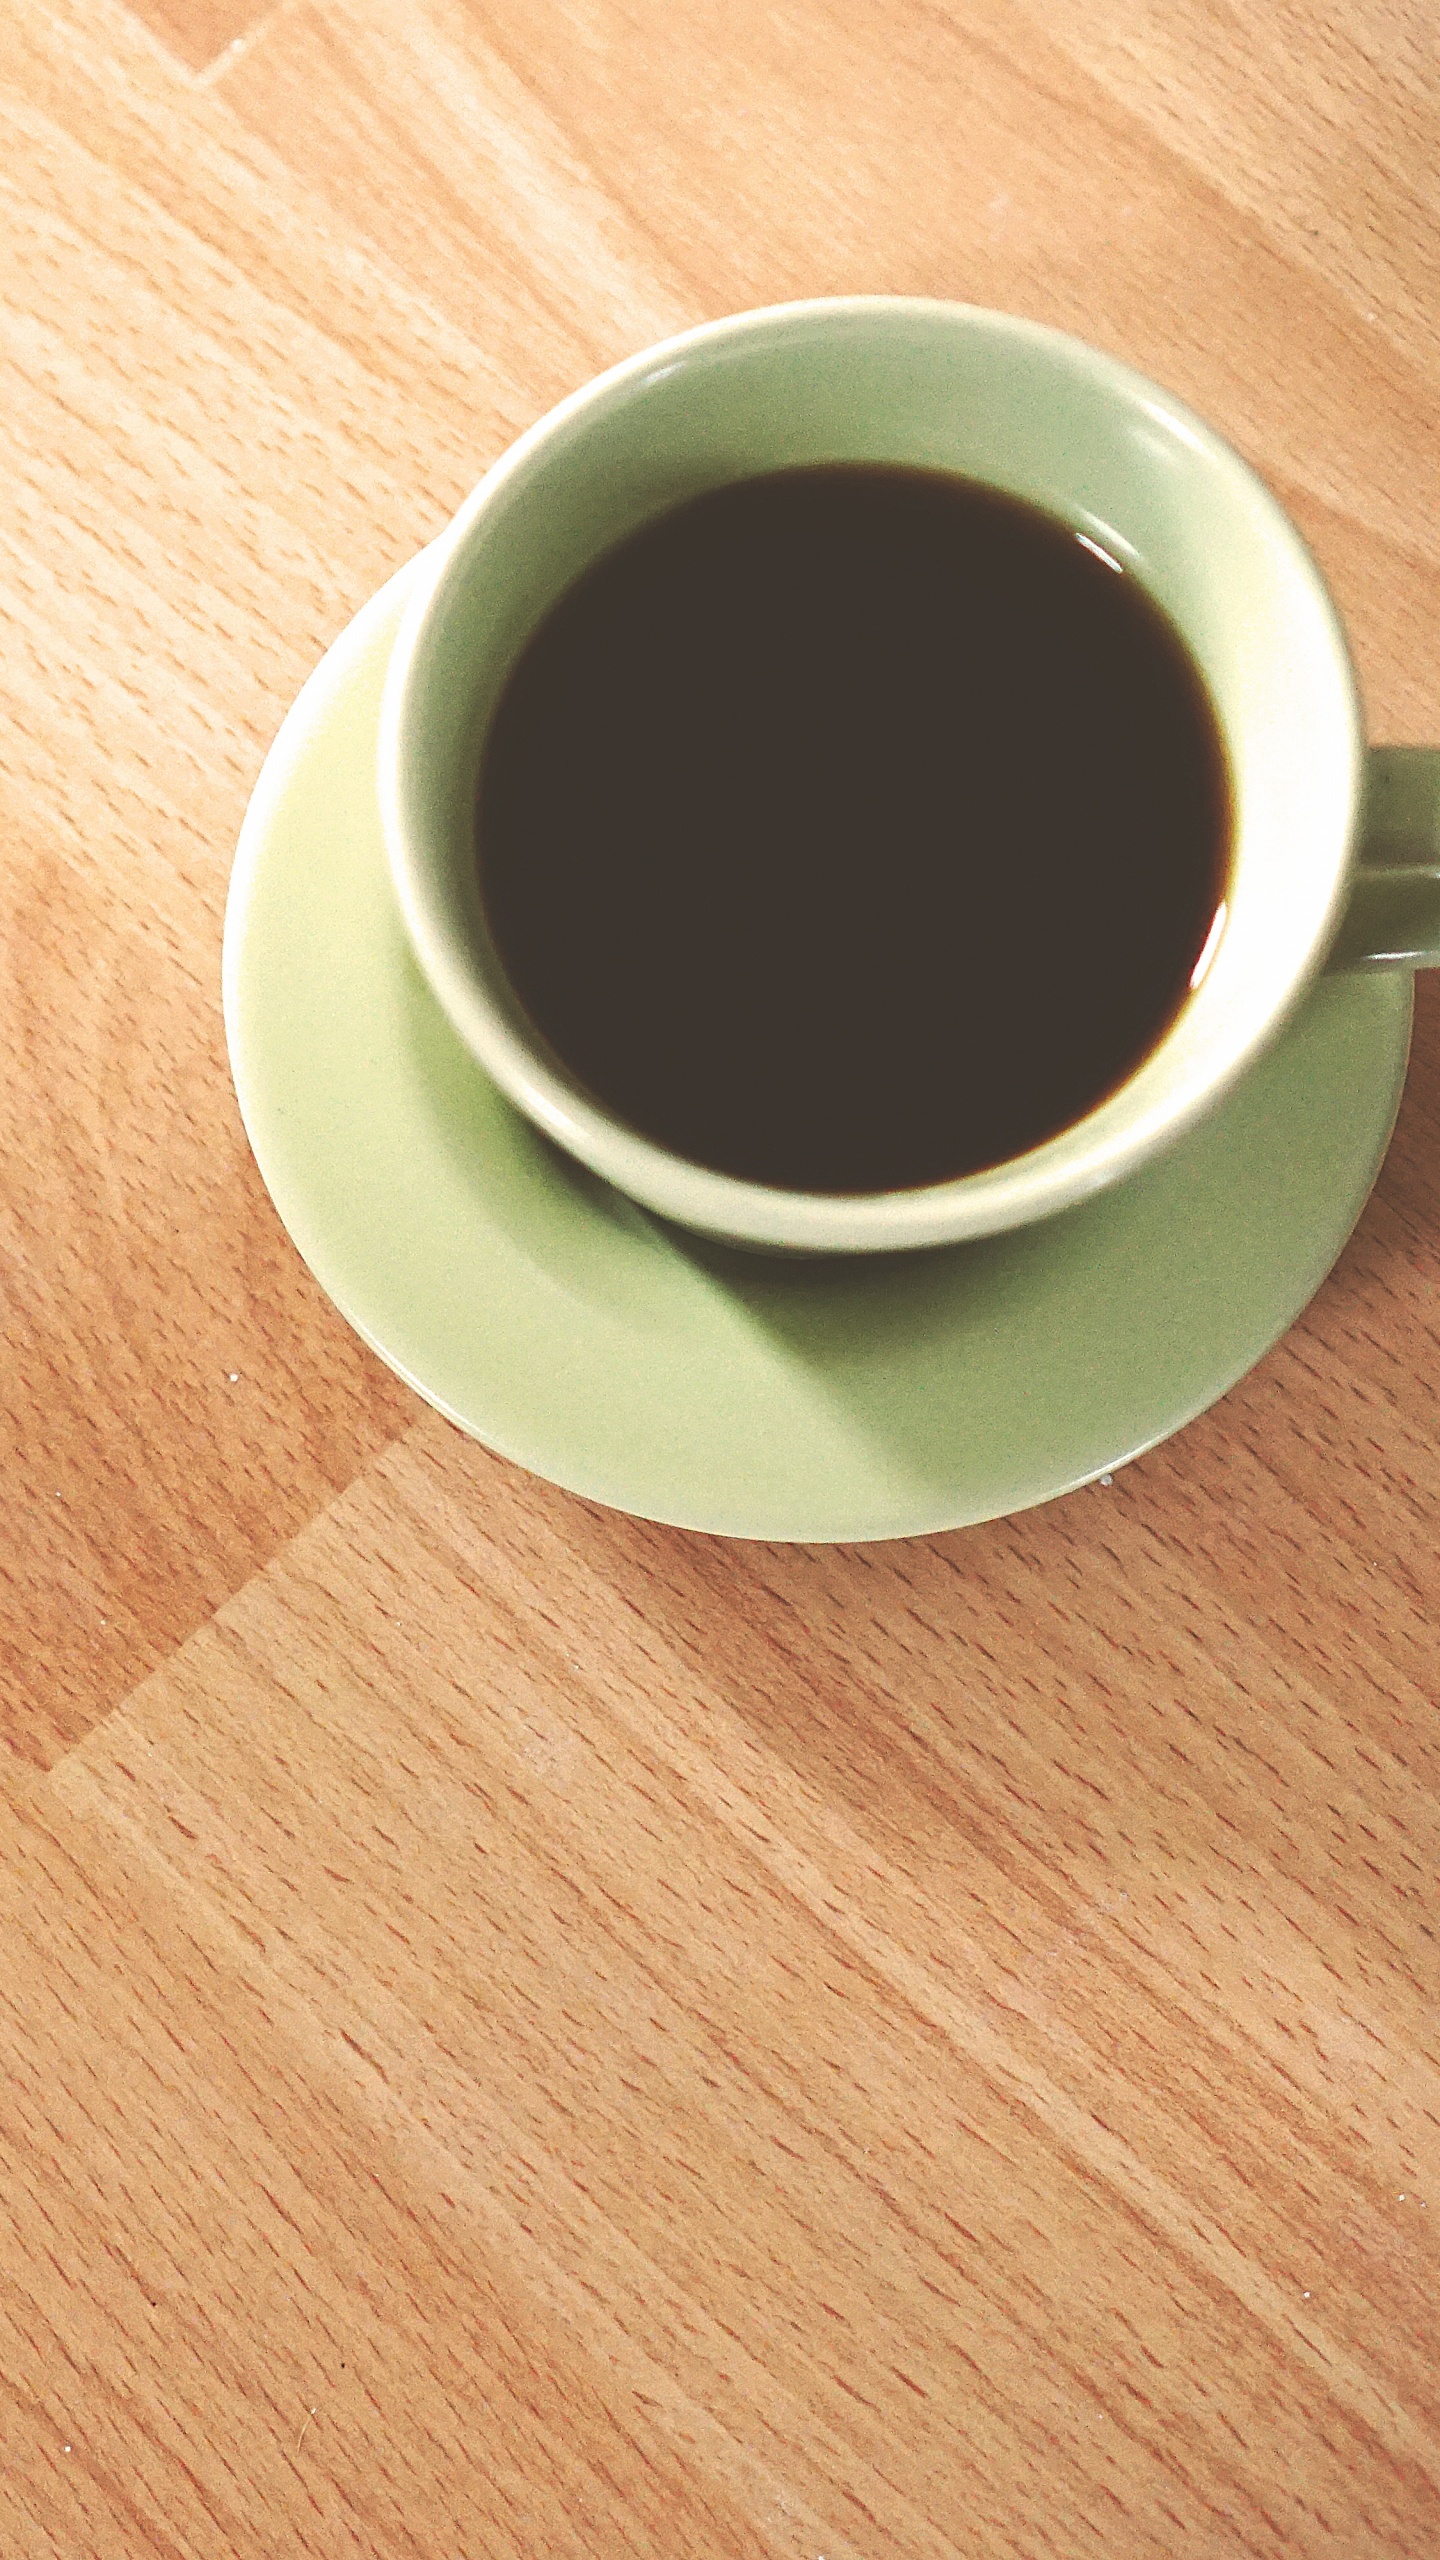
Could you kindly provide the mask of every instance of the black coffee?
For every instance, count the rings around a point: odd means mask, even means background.
[[[1182,1006],[1224,890],[1230,825],[1226,762],[1207,693],[1173,629],[1139,584],[1046,514],[945,473],[837,465],[787,471],[710,492],[651,523],[589,569],[551,610],[517,662],[494,719],[477,794],[480,890],[502,964],[549,1049],[615,1114],[689,1160],[767,1184],[838,1195],[923,1185],[1007,1160],[1066,1127],[1121,1085]]]

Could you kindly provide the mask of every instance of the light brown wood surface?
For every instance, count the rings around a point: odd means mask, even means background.
[[[351,1338],[287,1245],[245,1149],[223,1059],[217,954],[231,848],[269,737],[320,649],[551,399],[676,324],[790,295],[884,288],[986,300],[1074,328],[1144,366],[1213,416],[1269,478],[1318,551],[1348,618],[1376,736],[1440,739],[1440,41],[1431,0],[1069,0],[151,0],[0,0],[0,824],[0,1731],[0,2549],[17,2560],[331,2560],[762,2560],[1390,2560],[1440,2552],[1440,1641],[1440,983],[1425,983],[1398,1137],[1358,1235],[1301,1324],[1217,1410],[1106,1487],[973,1533],[867,1551],[754,1548],[641,1527],[526,1479],[432,1417]]]

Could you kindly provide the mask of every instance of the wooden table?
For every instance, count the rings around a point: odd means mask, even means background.
[[[466,1442],[378,1366],[324,1301],[281,1232],[241,1137],[218,1018],[218,937],[234,836],[269,737],[318,652],[523,424],[605,363],[690,320],[791,296],[876,288],[978,299],[1078,329],[1193,399],[1256,461],[1313,542],[1348,616],[1377,736],[1440,738],[1440,51],[1431,1],[1203,0],[419,0],[3,0],[3,854],[0,1291],[4,1325],[0,2546],[17,2560],[362,2553],[386,2560],[586,2560],[1398,2557],[1440,2551],[1440,2039],[1437,2035],[1440,983],[1424,983],[1401,1127],[1361,1231],[1300,1325],[1216,1411],[1105,1487],[986,1529],[888,1548],[766,1549],[653,1529],[564,1497]]]

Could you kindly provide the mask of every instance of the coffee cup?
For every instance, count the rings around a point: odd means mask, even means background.
[[[561,1148],[654,1212],[708,1235],[772,1250],[857,1253],[941,1245],[1017,1227],[1059,1212],[1146,1164],[1212,1108],[1277,1036],[1322,969],[1440,964],[1440,750],[1365,746],[1354,674],[1336,610],[1304,541],[1250,468],[1186,406],[1111,357],[1047,327],[978,308],[869,296],[780,306],[705,325],[628,360],[559,404],[490,469],[419,566],[387,674],[379,738],[379,802],[396,895],[421,970],[461,1038],[512,1103]],[[1212,706],[1228,772],[1231,811],[1224,897],[1189,994],[1135,1070],[1072,1123],[1002,1162],[912,1186],[838,1193],[745,1179],[661,1143],[607,1104],[542,1037],[503,965],[483,901],[476,855],[477,787],[498,707],[525,648],[573,583],[625,540],[687,501],[746,480],[826,463],[950,473],[1055,518],[1145,588],[1183,644]],[[676,859],[684,860],[685,810],[675,809]]]

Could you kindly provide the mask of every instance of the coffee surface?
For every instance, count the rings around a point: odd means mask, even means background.
[[[1214,711],[1182,643],[1143,587],[1046,514],[947,473],[827,464],[740,482],[676,507],[593,564],[553,607],[518,658],[491,725],[476,798],[480,893],[498,954],[537,1031],[576,1078],[630,1125],[694,1162],[769,1185],[840,1195],[923,1185],[1006,1161],[1070,1125],[1117,1088],[1155,1045],[1182,1005],[1226,888],[1229,782]]]

